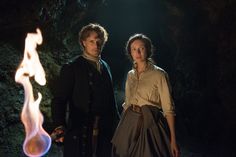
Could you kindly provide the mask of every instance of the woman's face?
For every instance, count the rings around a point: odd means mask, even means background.
[[[137,63],[144,62],[146,62],[147,54],[145,45],[143,41],[138,39],[136,40],[134,40],[131,44],[130,46],[131,50],[130,49],[131,53],[130,51],[133,60]]]

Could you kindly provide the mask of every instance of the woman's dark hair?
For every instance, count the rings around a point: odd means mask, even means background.
[[[139,40],[143,41],[144,44],[146,49],[147,55],[147,60],[149,60],[153,62],[152,57],[154,49],[153,44],[152,46],[152,41],[147,36],[143,34],[135,34],[131,36],[127,42],[126,45],[125,50],[126,48],[126,54],[131,61],[133,61],[131,54],[131,45],[135,40]]]
[[[79,33],[79,42],[81,46],[82,50],[84,47],[82,43],[82,41],[84,41],[88,36],[89,38],[90,33],[92,32],[96,32],[98,34],[98,38],[102,40],[102,46],[101,44],[102,48],[108,39],[108,34],[106,30],[100,25],[96,23],[91,23],[83,27]]]

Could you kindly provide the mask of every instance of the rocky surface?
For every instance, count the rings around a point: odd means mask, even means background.
[[[130,64],[124,54],[124,45],[129,36],[137,32],[142,32],[151,37],[156,48],[157,52],[154,58],[158,65],[165,69],[169,74],[177,111],[177,133],[183,157],[236,157],[234,146],[236,126],[235,116],[236,110],[235,100],[236,94],[235,89],[236,61],[236,16],[235,12],[236,2],[232,0],[223,1],[217,0],[213,1],[195,0],[177,1],[167,0],[138,0],[134,2],[123,0],[119,1],[99,0],[67,0],[36,1],[32,2],[25,0],[20,2],[16,0],[9,1],[3,0],[0,3],[0,97],[0,156],[13,157],[24,156],[21,149],[24,136],[23,126],[20,121],[20,117],[24,96],[23,86],[15,83],[14,78],[15,72],[23,56],[24,40],[27,32],[34,32],[37,26],[43,31],[43,45],[38,48],[41,61],[46,72],[47,85],[42,88],[33,82],[35,91],[40,91],[44,97],[40,108],[45,117],[44,127],[49,132],[53,129],[50,112],[50,104],[54,86],[61,65],[79,53],[80,49],[77,40],[78,30],[85,24],[96,21],[106,27],[110,35],[109,41],[104,49],[103,57],[110,64],[113,74],[117,100],[119,105],[122,103],[124,95],[124,82],[127,72],[130,68]],[[47,156],[62,156],[62,147],[53,144]]]

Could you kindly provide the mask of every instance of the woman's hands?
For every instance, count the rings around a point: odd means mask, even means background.
[[[171,141],[170,145],[171,147],[171,152],[173,156],[174,157],[180,157],[180,150],[178,146],[175,141]]]
[[[176,141],[175,128],[175,116],[171,114],[167,114],[166,117],[167,121],[170,131],[170,142],[171,152],[173,156],[174,157],[180,157],[180,151]]]

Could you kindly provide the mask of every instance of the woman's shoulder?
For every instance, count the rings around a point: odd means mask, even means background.
[[[133,70],[132,68],[130,71],[129,70],[127,74],[129,75],[133,75],[135,72],[134,68]]]
[[[135,76],[135,71],[136,70],[132,69],[130,70],[129,70],[127,74],[127,78]]]
[[[166,71],[162,68],[154,64],[153,65],[152,67],[153,71],[154,71],[158,73],[166,73]]]
[[[158,66],[153,64],[153,65],[152,69],[154,73],[161,75],[165,75],[166,73],[166,71],[162,68]]]

